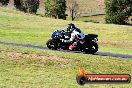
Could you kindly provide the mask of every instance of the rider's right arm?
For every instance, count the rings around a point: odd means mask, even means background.
[[[70,40],[71,42],[74,41],[75,37],[75,34],[73,33],[72,32]]]

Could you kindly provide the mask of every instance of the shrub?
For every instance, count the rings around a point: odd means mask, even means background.
[[[45,15],[47,16],[56,18],[61,19],[66,19],[66,13],[65,15],[66,7],[66,1],[64,0],[47,0],[45,3],[45,12],[46,10]]]
[[[122,24],[127,24],[129,16],[132,14],[132,0],[105,0],[106,9],[105,7],[106,16],[105,19],[106,23]]]

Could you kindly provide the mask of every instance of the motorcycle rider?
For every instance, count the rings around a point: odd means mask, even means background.
[[[81,45],[86,41],[84,40],[85,36],[83,32],[81,32],[81,30],[79,28],[75,27],[75,25],[71,23],[69,24],[68,24],[67,28],[67,32],[71,33],[71,36],[69,40],[64,40],[64,42],[68,42],[72,44],[69,46],[69,50],[74,50],[75,49],[77,45],[81,48],[82,46]]]

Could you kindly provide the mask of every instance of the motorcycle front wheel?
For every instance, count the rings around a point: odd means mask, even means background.
[[[56,41],[52,39],[49,39],[46,44],[48,48],[53,50],[57,50],[58,48]]]

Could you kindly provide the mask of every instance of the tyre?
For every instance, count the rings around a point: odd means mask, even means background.
[[[80,85],[84,85],[86,82],[86,78],[83,76],[77,76],[76,79],[78,84]]]
[[[46,44],[48,48],[53,50],[57,50],[58,48],[56,41],[52,39],[49,39]]]
[[[91,42],[91,45],[87,47],[89,48],[85,48],[85,53],[92,54],[96,53],[98,50],[98,44],[95,42]]]

